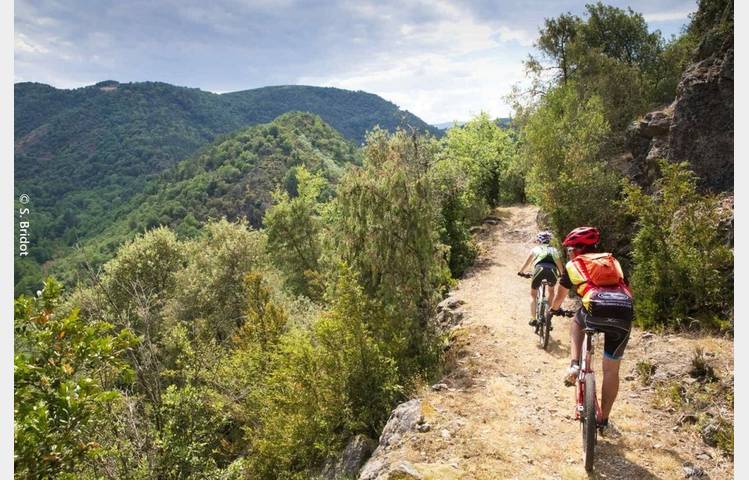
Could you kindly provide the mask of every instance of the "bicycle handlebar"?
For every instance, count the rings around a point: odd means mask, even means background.
[[[559,316],[572,317],[576,314],[574,310],[568,310],[560,309],[556,311],[550,310],[549,313],[553,316]]]
[[[517,275],[526,278],[531,278],[533,275],[531,273],[521,272],[517,272]]]

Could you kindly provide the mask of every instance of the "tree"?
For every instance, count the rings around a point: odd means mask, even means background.
[[[544,20],[544,27],[540,30],[540,34],[535,46],[548,58],[553,60],[560,71],[562,83],[566,83],[570,76],[574,63],[570,49],[576,37],[581,23],[581,19],[573,14],[563,14],[558,17]],[[535,61],[531,57],[531,62]]]
[[[658,55],[662,49],[662,38],[659,31],[649,32],[647,24],[642,14],[635,12],[630,8],[625,10],[598,2],[586,5],[588,20],[580,25],[579,38],[581,47],[597,49],[609,57],[637,67],[644,72],[651,72]]]
[[[612,246],[615,242],[624,217],[617,211],[615,202],[619,195],[619,175],[610,169],[600,154],[609,131],[601,100],[595,96],[584,102],[579,102],[574,81],[563,86],[559,86],[549,91],[529,120],[525,128],[524,154],[531,169],[528,180],[529,194],[548,215],[551,226],[557,238],[562,238],[573,228],[583,225],[593,225],[601,229],[605,245]]]
[[[453,162],[466,172],[468,195],[473,195],[473,200],[494,208],[502,201],[515,201],[519,193],[512,188],[515,181],[509,168],[515,152],[515,145],[508,133],[489,118],[488,114],[483,112],[462,127],[450,129],[443,140],[444,148],[439,157],[445,161]],[[473,219],[478,220],[483,212]]]
[[[14,457],[15,475],[19,478],[38,479],[55,478],[64,473],[75,473],[90,459],[96,456],[101,446],[95,441],[95,433],[108,419],[108,409],[119,393],[113,388],[117,381],[127,383],[130,372],[124,355],[138,342],[132,332],[127,329],[116,331],[113,325],[103,321],[91,319],[85,321],[79,317],[77,308],[67,311],[61,308],[62,285],[48,277],[39,296],[33,298],[21,295],[15,302],[14,411],[15,430]]]
[[[440,212],[429,170],[434,161],[435,144],[422,137],[399,131],[392,135],[376,128],[369,136],[366,146],[364,167],[350,169],[341,180],[329,213],[330,243],[337,246],[335,257],[346,263],[357,276],[366,295],[382,306],[382,316],[372,318],[372,329],[389,349],[389,355],[397,360],[404,379],[434,364],[437,356],[434,332],[429,322],[441,292],[450,281],[449,271],[445,262],[444,247],[439,240]]]
[[[718,199],[713,195],[701,196],[696,189],[696,177],[686,164],[671,164],[663,160],[660,165],[663,176],[653,186],[655,194],[649,195],[633,184],[626,186],[624,205],[636,220],[637,231],[632,241],[634,266],[632,283],[636,298],[636,320],[642,327],[663,326],[687,326],[696,318],[703,326],[732,328],[723,318],[732,314],[733,296],[733,252],[723,239],[718,228],[722,220],[718,208]]]
[[[286,274],[287,284],[295,293],[305,295],[313,299],[320,299],[323,287],[320,275],[321,238],[322,224],[318,199],[326,183],[322,177],[312,174],[302,166],[296,170],[295,183],[296,196],[291,197],[288,192],[277,190],[274,195],[275,205],[267,211],[264,220],[268,237],[269,252],[274,264]]]

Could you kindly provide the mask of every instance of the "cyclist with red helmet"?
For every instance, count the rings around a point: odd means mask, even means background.
[[[569,386],[574,385],[579,369],[579,358],[584,336],[584,327],[588,326],[604,333],[603,375],[601,399],[602,418],[596,420],[603,431],[607,430],[609,415],[618,392],[620,363],[630,335],[633,313],[632,295],[619,263],[610,253],[597,252],[597,245],[600,239],[600,232],[594,227],[580,227],[571,231],[564,239],[563,244],[567,249],[569,259],[560,279],[557,294],[551,304],[551,312],[557,313],[569,289],[574,288],[583,303],[571,324],[570,334],[571,340],[571,364],[565,376],[565,384]]]
[[[537,239],[538,245],[531,250],[525,262],[519,270],[517,275],[522,275],[527,266],[532,263],[534,270],[531,283],[531,318],[529,325],[534,326],[537,324],[536,313],[538,289],[544,279],[548,281],[548,298],[550,302],[554,297],[554,287],[556,284],[559,272],[563,271],[559,251],[549,244],[552,238],[551,232],[546,231],[538,232]]]

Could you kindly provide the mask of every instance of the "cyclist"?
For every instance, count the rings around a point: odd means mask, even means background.
[[[567,249],[569,259],[561,276],[556,296],[551,304],[551,313],[558,313],[563,300],[570,289],[574,288],[576,292],[581,298],[582,304],[571,323],[570,335],[571,341],[571,364],[565,376],[565,385],[569,386],[574,385],[580,368],[579,357],[584,337],[584,326],[591,326],[604,333],[603,375],[601,406],[602,418],[596,420],[603,433],[609,430],[608,418],[618,392],[620,363],[630,335],[633,312],[632,305],[632,296],[619,262],[609,253],[597,253],[597,245],[600,239],[600,232],[594,227],[580,227],[571,231],[564,239],[563,244]]]
[[[544,279],[548,281],[548,300],[554,299],[554,286],[562,269],[559,251],[554,247],[550,245],[552,234],[547,231],[542,231],[537,234],[537,241],[539,244],[532,249],[525,262],[518,272],[518,275],[522,275],[527,266],[532,262],[534,269],[531,285],[531,319],[528,324],[534,327],[537,323],[536,318],[536,309],[538,289]]]

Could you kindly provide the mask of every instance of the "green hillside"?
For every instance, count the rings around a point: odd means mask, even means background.
[[[148,181],[141,192],[104,215],[105,224],[99,233],[79,242],[76,249],[64,248],[44,269],[68,281],[86,262],[97,265],[108,259],[122,242],[138,233],[158,225],[170,226],[186,237],[196,235],[198,226],[210,219],[225,217],[231,220],[246,218],[254,226],[260,225],[264,211],[270,204],[272,191],[280,184],[293,191],[295,183],[294,167],[302,165],[334,182],[340,174],[345,163],[358,162],[359,154],[355,146],[314,114],[293,112],[282,115],[272,122],[242,129],[225,137]],[[34,288],[42,277],[35,257],[16,262],[16,289],[18,293]]]
[[[218,94],[156,82],[128,83],[105,81],[92,86],[71,90],[62,90],[36,83],[15,84],[15,195],[29,194],[32,228],[30,235],[32,262],[20,267],[22,277],[31,264],[38,266],[60,256],[69,248],[104,232],[113,220],[129,213],[132,199],[163,172],[223,135],[248,126],[268,122],[287,111],[306,111],[314,113],[353,142],[360,143],[367,131],[377,125],[390,130],[407,125],[439,135],[438,130],[376,95],[331,88],[296,86],[269,87],[232,93]]]

